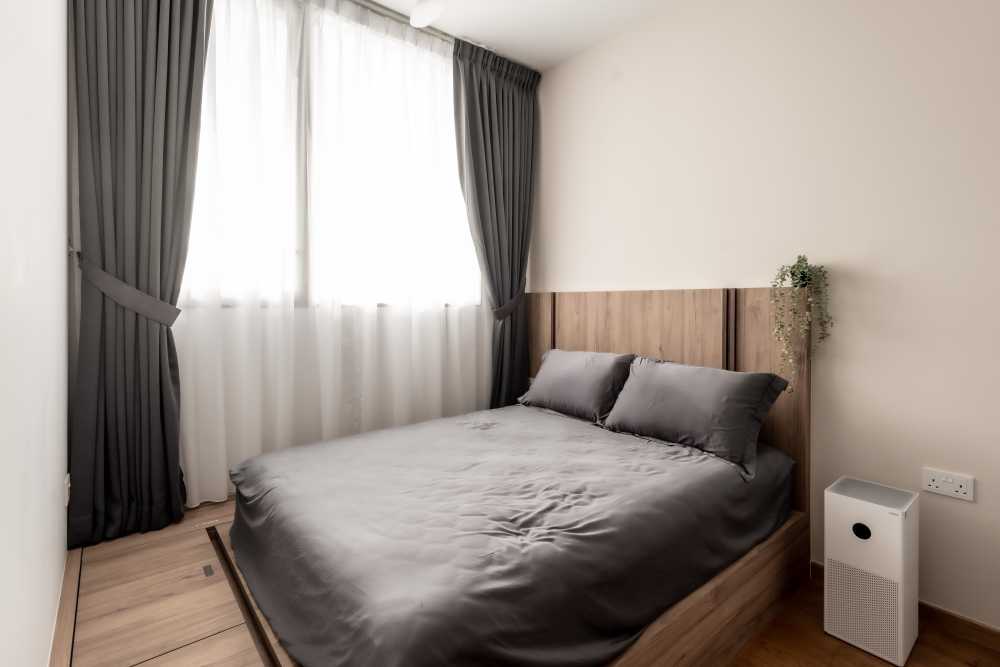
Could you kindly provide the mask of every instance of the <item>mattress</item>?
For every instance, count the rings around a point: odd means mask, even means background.
[[[789,513],[792,460],[776,449],[761,446],[752,478],[733,464],[697,450],[605,430],[588,422],[537,408],[513,406],[308,445],[250,459],[230,471],[238,493],[231,539],[237,562],[256,601],[292,657],[307,666],[352,665],[604,665],[627,648],[650,622],[763,540],[785,521]]]

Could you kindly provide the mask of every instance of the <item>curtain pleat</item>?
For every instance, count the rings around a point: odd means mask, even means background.
[[[469,224],[496,321],[494,332],[491,408],[512,404],[527,387],[529,369],[526,315],[521,305],[526,285],[527,266],[532,224],[532,189],[535,165],[535,138],[538,73],[474,45],[456,39],[454,50],[454,108],[460,179],[467,207]]]
[[[201,92],[212,0],[71,0],[70,12],[74,69],[70,90],[75,91],[77,163],[70,172],[78,177],[80,255],[104,272],[160,301],[177,304],[190,224],[200,113]],[[70,466],[72,485],[69,513],[68,542],[73,547],[163,526],[182,517],[185,493],[179,454],[179,382],[177,358],[170,327],[131,310],[87,280],[81,282],[78,357],[71,415]]]

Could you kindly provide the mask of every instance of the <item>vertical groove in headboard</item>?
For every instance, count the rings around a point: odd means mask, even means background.
[[[737,365],[737,348],[736,341],[737,319],[737,306],[738,290],[731,288],[724,289],[725,297],[725,306],[726,312],[725,316],[726,336],[725,340],[726,356],[726,362],[723,369],[730,370],[735,370]]]
[[[552,293],[550,301],[550,326],[549,349],[552,349],[556,347],[556,336],[557,324],[556,320],[557,306],[557,300],[558,296],[557,293]]]

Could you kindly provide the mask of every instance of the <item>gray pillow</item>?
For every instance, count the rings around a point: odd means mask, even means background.
[[[629,366],[636,355],[559,350],[553,348],[544,355],[541,367],[527,392],[519,398],[520,404],[547,408],[565,414],[579,417],[598,422],[606,416],[611,409],[628,375]]]
[[[639,356],[633,361],[628,379],[605,423],[610,430],[626,432],[698,448],[744,466],[751,466],[755,457],[758,434],[770,408],[787,386],[787,380],[770,373],[746,373],[657,361]]]

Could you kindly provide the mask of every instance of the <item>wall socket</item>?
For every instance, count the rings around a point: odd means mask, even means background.
[[[941,470],[924,466],[923,471],[923,490],[967,501],[973,502],[975,495],[975,478],[969,475]]]

